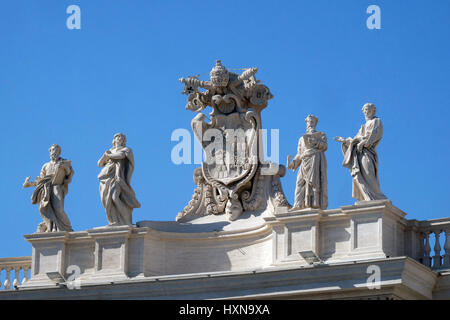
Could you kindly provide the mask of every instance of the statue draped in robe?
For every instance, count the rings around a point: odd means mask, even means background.
[[[322,132],[318,132],[315,130],[318,120],[315,116],[309,115],[305,120],[307,127],[307,133],[300,138],[298,144],[298,152],[291,163],[288,163],[288,168],[294,170],[299,169],[296,185],[295,194],[295,199],[293,209],[315,208],[326,209],[328,205],[327,182],[327,164],[325,154],[327,147],[327,140],[326,135]]]
[[[381,191],[380,187],[378,171],[378,158],[376,148],[381,140],[383,133],[383,129],[381,120],[375,116],[376,109],[373,104],[365,104],[362,110],[366,118],[366,123],[362,125],[360,129],[355,137],[345,139],[341,137],[337,137],[334,139],[342,143],[342,150],[344,157],[343,166],[349,169],[353,180],[353,184],[352,197],[358,200],[375,200],[388,199]]]
[[[108,221],[110,226],[119,225],[132,225],[132,209],[141,207],[130,184],[133,171],[134,171],[134,157],[131,149],[125,145],[126,141],[125,135],[119,133],[114,136],[112,148],[106,151],[98,162],[98,166],[103,168],[98,176],[100,183],[100,192],[101,200],[106,212]]]
[[[74,172],[71,166],[71,161],[60,157],[61,149],[59,145],[53,144],[49,150],[51,161],[44,164],[39,175],[34,182],[29,181],[29,177],[27,177],[22,187],[26,188],[34,186],[35,189],[32,195],[32,204],[38,204],[39,210],[43,221],[38,227],[38,232],[46,232],[73,231],[70,222],[64,209],[64,199],[68,192],[68,184],[71,182]]]

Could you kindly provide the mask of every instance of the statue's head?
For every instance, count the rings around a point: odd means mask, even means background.
[[[305,122],[307,126],[307,128],[310,128],[315,129],[317,125],[318,121],[318,118],[315,116],[311,114],[305,118]]]
[[[125,146],[126,144],[126,136],[122,133],[116,133],[113,138],[113,146],[116,147],[121,146]]]
[[[242,213],[243,212],[243,208],[240,202],[237,198],[232,198],[227,201],[225,209],[225,212],[228,217],[229,220],[232,221],[239,217]]]
[[[195,169],[193,174],[193,178],[195,185],[199,186],[204,180],[203,176],[202,169],[201,167]]]
[[[54,161],[58,159],[61,153],[61,147],[57,144],[52,144],[49,149],[50,159]]]
[[[370,103],[366,103],[362,108],[362,111],[366,118],[366,119],[370,119],[374,117],[376,113],[376,108],[374,104]]]
[[[210,77],[211,83],[215,86],[222,87],[226,87],[228,84],[229,78],[229,74],[228,70],[224,67],[222,66],[221,61],[222,60],[217,60],[215,65],[212,69],[210,73]]]

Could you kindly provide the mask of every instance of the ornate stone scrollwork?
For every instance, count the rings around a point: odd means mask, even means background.
[[[195,170],[194,175],[201,175],[201,179],[197,179],[197,186],[193,198],[186,208],[177,217],[177,221],[186,221],[197,216],[225,213],[229,221],[237,219],[244,211],[263,211],[267,206],[267,199],[274,197],[279,198],[276,202],[284,206],[287,202],[281,189],[278,175],[262,175],[260,169],[264,160],[260,159],[261,137],[260,133],[261,125],[261,112],[267,105],[268,101],[273,97],[268,88],[254,78],[258,68],[249,68],[238,74],[228,71],[219,60],[210,73],[210,81],[202,81],[195,77],[183,78],[179,80],[185,85],[184,93],[189,95],[186,108],[197,113],[191,123],[194,134],[204,150],[206,157],[201,167]],[[206,122],[206,117],[202,112],[206,106],[211,106],[210,121]],[[199,88],[207,89],[201,93]],[[272,191],[273,187],[280,191]]]

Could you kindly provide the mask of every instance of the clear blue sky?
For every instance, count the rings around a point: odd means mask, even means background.
[[[37,207],[31,204],[32,189],[22,189],[23,178],[38,175],[42,164],[48,160],[48,147],[55,142],[62,146],[62,156],[72,161],[75,172],[66,201],[66,210],[75,230],[83,230],[107,224],[106,216],[99,197],[97,160],[110,145],[115,132],[124,132],[135,155],[136,165],[132,183],[142,207],[134,211],[133,221],[150,220],[172,220],[191,198],[194,187],[191,174],[197,165],[174,165],[171,160],[171,151],[176,143],[171,141],[171,133],[178,128],[190,129],[190,121],[195,114],[185,109],[186,96],[181,95],[180,77],[208,73],[218,58],[227,68],[259,67],[257,77],[270,88],[275,97],[263,112],[263,128],[280,130],[280,162],[285,165],[286,155],[295,155],[298,139],[305,129],[304,119],[310,112],[319,117],[318,129],[325,132],[329,138],[328,161],[329,208],[352,204],[350,174],[342,165],[342,156],[339,144],[331,140],[335,135],[354,136],[364,120],[360,107],[366,102],[375,102],[384,125],[384,136],[379,149],[381,190],[410,218],[422,220],[450,216],[449,163],[450,49],[450,2],[446,0],[394,1],[312,1],[136,1],[47,0],[43,1],[3,1],[0,6],[0,118],[1,166],[0,192],[1,208],[0,257],[31,255],[31,247],[23,238],[23,234],[33,233],[41,219]],[[68,30],[66,9],[71,3],[81,7],[81,30]],[[371,3],[381,7],[381,30],[368,30],[366,9]],[[293,202],[296,174],[291,171],[281,180],[288,199]]]

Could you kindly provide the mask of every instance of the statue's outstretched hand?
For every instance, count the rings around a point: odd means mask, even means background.
[[[293,170],[293,162],[291,162],[291,157],[289,154],[287,157],[287,166],[286,164],[287,169],[289,169]]]
[[[31,186],[35,185],[33,183],[28,180],[30,180],[30,176],[26,177],[26,178],[23,184],[23,188],[33,187]]]
[[[335,141],[343,143],[347,140],[346,139],[342,137],[338,136],[337,136],[333,138]]]

